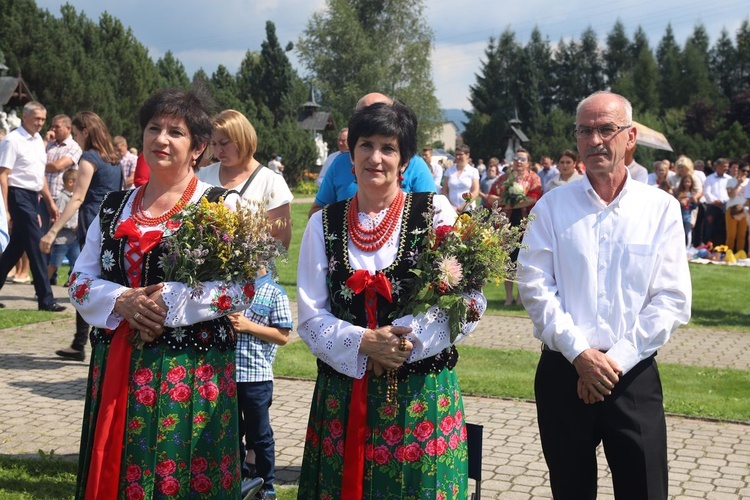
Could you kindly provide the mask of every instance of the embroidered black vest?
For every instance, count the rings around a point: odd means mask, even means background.
[[[336,317],[359,326],[366,327],[367,322],[364,299],[365,293],[354,295],[346,285],[346,280],[355,272],[348,259],[348,215],[351,199],[329,205],[323,211],[323,225],[326,250],[329,266],[327,281],[331,303],[332,312]],[[377,322],[380,327],[391,323],[389,315],[398,309],[398,302],[402,295],[401,282],[409,276],[409,269],[415,265],[419,254],[422,250],[426,224],[424,215],[432,206],[432,193],[408,193],[406,197],[396,259],[393,263],[382,271],[391,283],[393,299],[392,304],[379,295],[377,305],[378,313]]]
[[[114,234],[132,190],[126,191],[110,192],[102,201],[99,212],[102,241],[100,253],[101,278],[129,287],[129,281],[124,270],[126,238],[115,239]],[[234,349],[236,344],[235,332],[228,318],[224,316],[216,319],[178,328],[166,328],[161,336],[146,346],[166,344],[173,349],[182,350],[190,346],[199,351],[204,352],[211,348],[217,348],[221,350]],[[164,272],[158,264],[160,256],[164,253],[163,245],[157,245],[154,249],[143,256],[143,266],[140,287],[164,281]],[[90,335],[92,344],[101,343],[110,343],[114,331],[93,327]],[[212,202],[217,202],[228,190],[217,187],[210,187],[202,195]]]
[[[348,214],[351,199],[326,206],[323,210],[323,218],[324,238],[328,263],[328,274],[326,278],[328,287],[332,313],[340,319],[362,327],[367,327],[364,292],[355,295],[346,285],[346,281],[355,272],[348,259]],[[416,265],[419,254],[423,251],[426,228],[425,212],[432,211],[433,193],[408,193],[406,197],[396,259],[391,265],[381,271],[391,281],[393,302],[389,303],[386,299],[378,295],[377,310],[377,325],[382,326],[391,324],[392,317],[400,308],[399,302],[405,292],[402,288],[404,280],[409,277],[409,270]],[[437,373],[445,368],[452,369],[458,361],[458,351],[452,346],[437,355],[400,367],[397,372],[398,378],[404,380],[411,374]],[[323,362],[318,360],[318,369],[328,376],[348,378]]]

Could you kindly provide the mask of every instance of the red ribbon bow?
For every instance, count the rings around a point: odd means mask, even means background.
[[[141,254],[144,255],[161,242],[162,236],[162,232],[157,230],[142,233],[135,223],[132,218],[128,218],[120,223],[115,231],[114,238],[119,239],[127,237],[131,245],[135,242],[139,242],[139,249]]]
[[[361,500],[363,496],[363,487],[362,480],[364,472],[365,445],[367,437],[367,413],[368,373],[364,377],[353,381],[345,441],[342,489],[342,500]],[[346,286],[357,294],[365,291],[365,303],[368,328],[373,329],[377,327],[377,293],[385,298],[388,302],[392,302],[392,289],[390,281],[381,271],[373,275],[368,270],[359,270],[346,280]]]
[[[356,295],[365,291],[365,302],[368,328],[373,329],[377,327],[377,298],[376,293],[385,298],[388,302],[392,302],[392,289],[390,281],[382,272],[377,272],[374,276],[368,270],[359,270],[346,280],[346,286],[352,290]]]

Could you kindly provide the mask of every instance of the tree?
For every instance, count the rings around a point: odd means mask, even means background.
[[[694,100],[711,100],[718,97],[717,87],[710,76],[708,42],[708,37],[704,27],[698,23],[695,28],[693,33],[687,40],[682,54],[681,69],[681,77],[677,83],[681,102],[687,104]]]
[[[183,64],[174,56],[172,52],[168,50],[163,57],[158,59],[156,65],[158,71],[161,78],[160,85],[164,87],[186,88],[190,85],[190,81],[187,75]]]
[[[401,99],[414,110],[420,122],[419,141],[424,144],[432,131],[442,120],[432,81],[430,58],[434,35],[424,19],[424,0],[326,0],[326,10],[314,13],[297,45],[300,60],[311,73],[314,82],[323,93],[323,104],[331,107],[337,121],[345,121],[360,97],[369,92],[378,91]]]
[[[687,103],[681,101],[681,96],[675,91],[675,87],[681,79],[680,62],[680,50],[675,40],[671,24],[668,24],[665,34],[658,46],[656,57],[659,68],[659,84],[658,82],[660,100],[664,108],[670,108],[682,106]]]
[[[468,120],[463,136],[464,142],[472,148],[472,155],[485,158],[504,155],[505,141],[509,131],[508,121],[513,117],[518,106],[517,95],[517,82],[519,63],[522,49],[516,41],[514,32],[506,28],[497,42],[491,37],[485,53],[486,61],[482,62],[482,67],[476,83],[470,87],[470,100],[474,111],[466,113]]]
[[[625,31],[624,25],[618,17],[612,30],[607,36],[606,42],[607,46],[603,56],[604,69],[608,82],[611,86],[617,82],[624,72],[628,71],[633,59],[631,52],[630,42]]]
[[[295,85],[302,85],[300,80],[279,43],[276,34],[276,29],[273,22],[267,20],[266,27],[266,40],[262,43],[260,57],[257,68],[259,77],[256,81],[258,101],[269,109],[274,118],[274,125],[278,124],[285,119],[296,115],[299,108],[304,102],[304,94],[301,100],[294,100]]]
[[[738,85],[740,89],[750,88],[750,21],[746,18],[740,26],[736,34],[736,44],[735,42],[737,57],[736,61]]]

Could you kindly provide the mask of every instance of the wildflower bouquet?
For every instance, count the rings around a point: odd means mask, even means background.
[[[199,296],[203,290],[202,281],[226,281],[246,279],[253,280],[260,268],[269,264],[273,259],[285,256],[286,252],[282,244],[270,235],[271,226],[266,217],[265,205],[261,202],[238,202],[236,211],[230,210],[223,201],[209,202],[204,196],[199,203],[188,206],[173,216],[167,223],[162,242],[167,251],[161,256],[159,264],[165,271],[165,280],[181,282],[193,288]]]
[[[451,343],[460,332],[462,323],[476,321],[480,318],[474,299],[470,301],[465,299],[472,290],[481,290],[488,281],[498,282],[514,278],[515,266],[510,257],[511,253],[521,246],[521,238],[530,219],[524,219],[520,226],[512,227],[507,218],[499,209],[479,207],[459,216],[453,225],[444,225],[432,228],[433,212],[425,213],[430,229],[426,231],[425,249],[418,257],[415,267],[410,271],[414,276],[407,279],[404,288],[409,291],[397,316],[423,313],[433,306],[437,306],[448,313]]]
[[[501,202],[511,208],[520,203],[523,202],[526,196],[526,191],[522,184],[516,181],[516,176],[512,171],[506,180],[503,184],[504,189],[501,198]]]

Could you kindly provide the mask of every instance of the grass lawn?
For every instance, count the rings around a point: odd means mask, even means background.
[[[750,422],[750,371],[683,366],[668,364],[659,364],[664,391],[666,412],[700,418],[714,418]],[[534,400],[533,382],[539,354],[535,352],[516,350],[500,350],[459,345],[460,360],[456,368],[464,395],[470,395],[529,400]],[[303,342],[294,342],[280,349],[274,365],[274,373],[279,376],[314,379],[316,375],[316,360]]]
[[[77,462],[54,456],[40,454],[40,458],[19,458],[0,456],[0,499],[5,500],[48,499],[53,500],[72,499],[75,494]],[[292,500],[297,498],[297,486],[277,486],[278,500]]]

